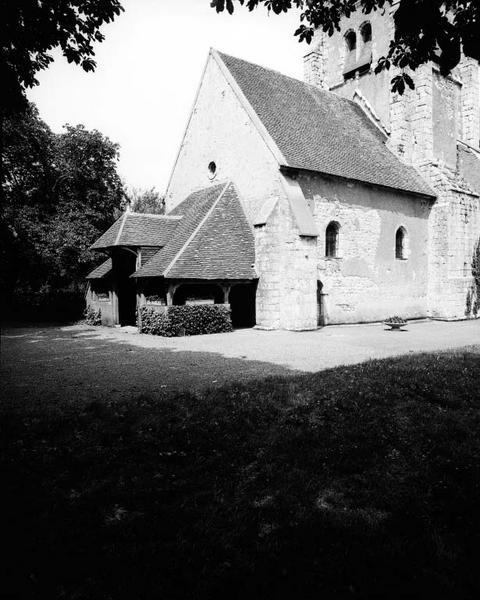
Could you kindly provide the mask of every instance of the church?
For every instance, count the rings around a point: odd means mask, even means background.
[[[392,8],[367,15],[355,12],[332,37],[318,30],[304,59],[304,82],[211,49],[166,191],[166,215],[151,215],[127,212],[91,247],[104,255],[104,261],[88,277],[87,305],[99,311],[104,325],[134,324],[137,307],[149,305],[163,312],[170,304],[221,303],[230,305],[233,325],[271,329],[310,330],[328,324],[375,322],[397,314],[406,319],[430,318],[450,320],[480,317],[480,69],[477,61],[465,57],[448,77],[442,76],[434,62],[422,66],[412,74],[416,87],[400,95],[391,91],[392,70],[375,75],[373,69],[379,57],[387,54],[394,27]]]

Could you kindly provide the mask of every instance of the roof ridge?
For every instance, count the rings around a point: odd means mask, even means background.
[[[128,212],[126,211],[125,210],[123,217],[123,219],[118,232],[114,244],[114,246],[118,245],[126,222]]]
[[[214,202],[203,218],[188,238],[181,248],[177,253],[163,273],[163,276],[166,277],[168,273],[173,267],[176,262],[197,234],[221,199],[232,182],[228,180],[220,193],[218,197]]]

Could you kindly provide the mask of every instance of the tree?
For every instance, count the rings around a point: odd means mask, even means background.
[[[160,214],[164,214],[165,210],[165,199],[153,186],[152,188],[143,190],[136,188],[132,188],[126,193],[127,199],[132,210],[133,211],[141,213]]]
[[[0,210],[1,222],[1,259],[2,287],[8,291],[54,289],[79,287],[96,259],[87,248],[114,222],[124,202],[123,185],[117,172],[118,146],[97,131],[88,131],[82,125],[72,126],[67,125],[62,133],[55,135],[39,117],[37,109],[30,103],[24,113],[9,116],[4,123],[4,146],[2,150],[4,177],[2,188],[4,199]]]
[[[118,0],[1,0],[0,39],[0,79],[2,83],[2,114],[26,109],[28,105],[25,94],[25,90],[38,84],[36,76],[39,71],[46,68],[53,60],[51,51],[59,46],[67,60],[81,66],[87,72],[95,69],[94,52],[93,43],[103,41],[104,35],[99,31],[102,25],[111,21],[124,10]]]
[[[413,82],[405,69],[415,70],[421,65],[431,61],[437,62],[443,75],[448,74],[459,62],[462,50],[466,56],[480,60],[480,2],[476,0],[400,0],[394,15],[395,31],[387,56],[381,57],[375,69],[377,73],[392,66],[399,68],[401,72],[392,78],[392,90],[403,93],[406,84],[413,89]],[[316,28],[320,28],[331,35],[340,28],[340,22],[343,17],[348,17],[358,9],[367,14],[377,10],[383,10],[398,0],[211,0],[211,5],[218,13],[226,10],[232,15],[236,1],[252,10],[260,5],[277,14],[288,11],[294,7],[301,9],[300,19],[301,23],[295,34],[300,41],[311,42]]]

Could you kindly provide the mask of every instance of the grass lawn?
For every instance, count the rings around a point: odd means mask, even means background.
[[[5,402],[1,410],[2,494],[9,502],[4,515],[9,526],[7,598],[89,599],[226,599],[393,598],[478,599],[480,593],[480,354],[465,352],[417,355],[362,364],[289,379],[275,378],[191,394],[176,394],[165,399],[139,397],[117,403],[93,400],[86,404],[69,397],[61,404],[42,397],[30,406]]]

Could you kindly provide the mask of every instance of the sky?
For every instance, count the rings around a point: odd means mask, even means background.
[[[299,23],[298,13],[293,11],[280,15],[268,14],[264,8],[251,12],[239,5],[232,16],[225,12],[218,14],[210,6],[210,0],[123,0],[124,11],[114,22],[104,26],[105,41],[96,45],[95,56],[97,67],[95,73],[85,73],[80,67],[68,64],[59,52],[54,52],[55,62],[38,76],[39,85],[28,92],[29,99],[36,103],[41,116],[54,131],[60,132],[64,124],[83,124],[89,129],[97,129],[120,145],[119,172],[127,186],[142,189],[156,188],[162,194],[165,190],[193,103],[210,47],[298,78],[302,77],[302,56],[308,52],[308,45],[299,43],[293,34]]]

